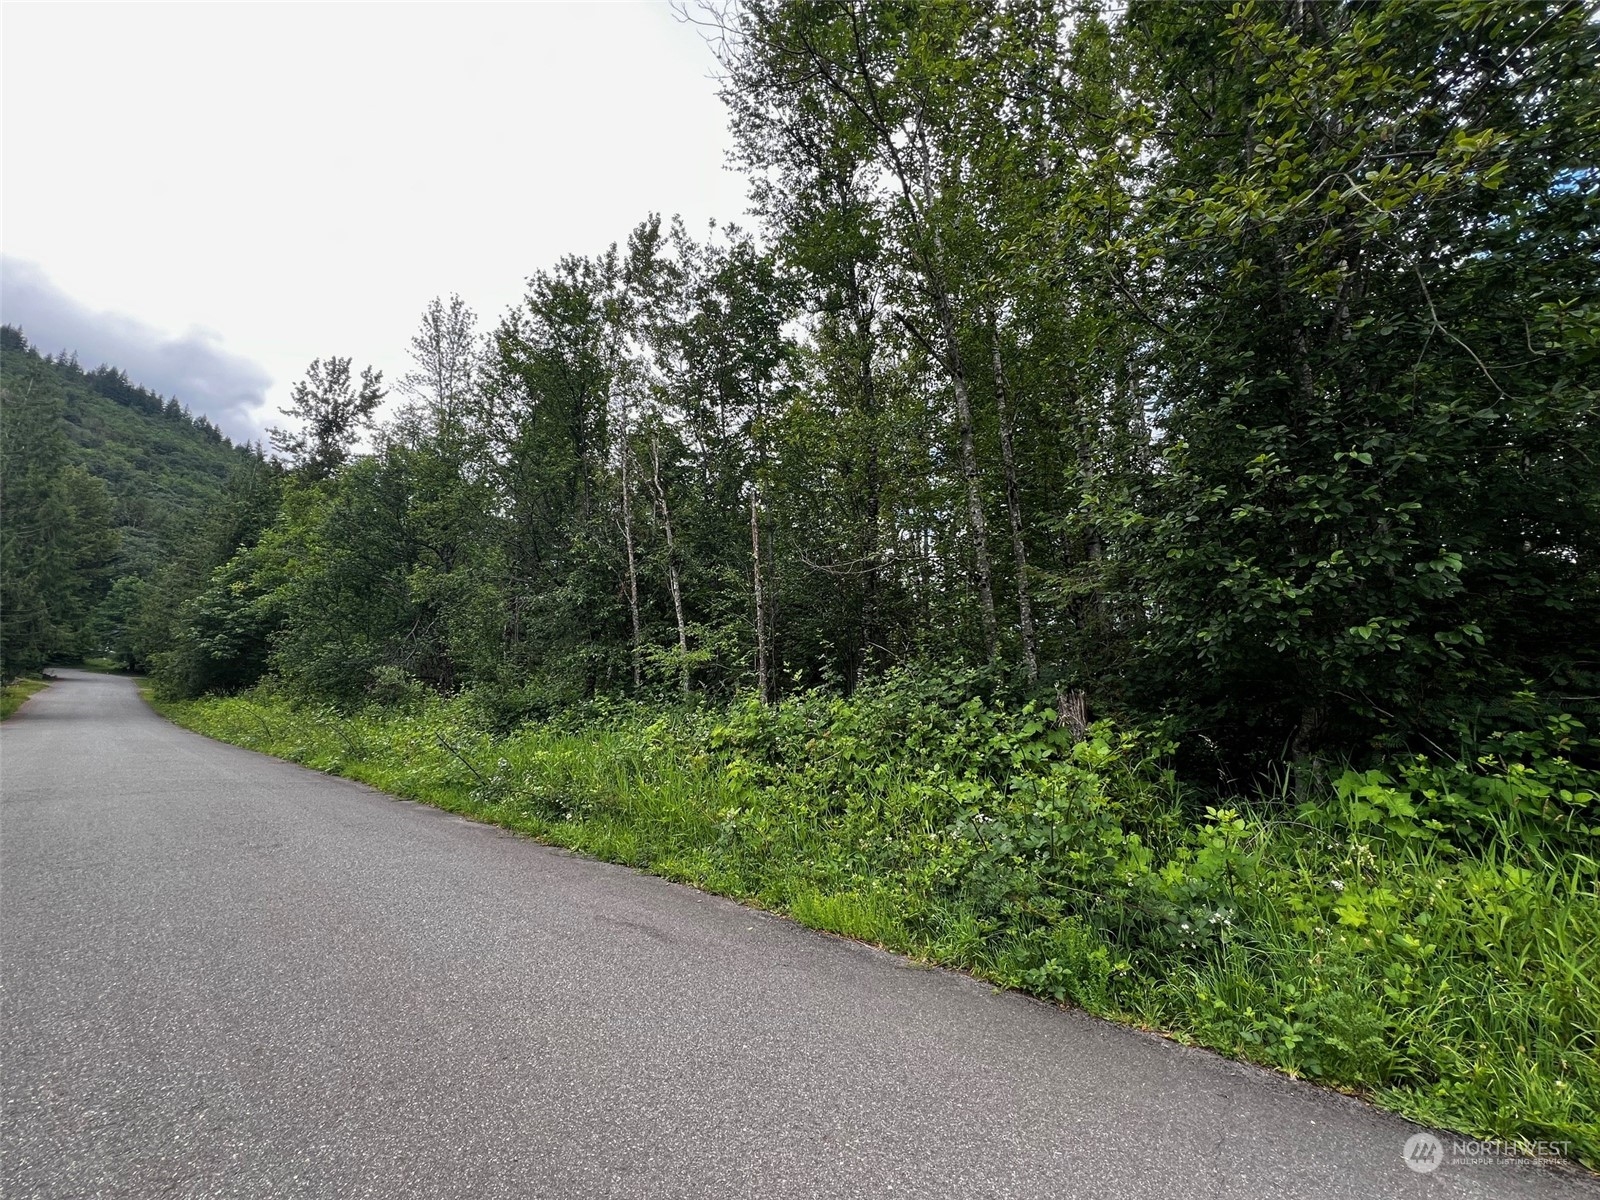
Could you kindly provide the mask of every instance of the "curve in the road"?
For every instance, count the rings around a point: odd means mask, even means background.
[[[595,862],[183,731],[152,714],[125,679],[66,671],[0,734],[0,1034],[4,1040],[0,1191],[20,1197],[913,1197],[1544,1197],[1600,1195],[1589,1176],[1525,1163],[1408,1170],[1400,1151],[1417,1127],[1347,1098],[850,943],[640,873]]]

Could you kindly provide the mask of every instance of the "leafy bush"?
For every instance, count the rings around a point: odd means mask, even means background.
[[[1447,833],[1458,843],[1469,847],[1503,826],[1511,829],[1520,841],[1568,846],[1591,845],[1600,834],[1600,778],[1568,757],[1573,751],[1592,750],[1599,744],[1570,713],[1551,715],[1541,728],[1496,732],[1485,738],[1469,761],[1432,759],[1419,755],[1364,772],[1348,771],[1335,783],[1341,795],[1352,801],[1350,815],[1360,826],[1377,825],[1400,836],[1425,837],[1432,833]]]

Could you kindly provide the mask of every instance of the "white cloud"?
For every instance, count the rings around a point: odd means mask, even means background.
[[[75,353],[85,370],[105,363],[122,369],[131,380],[161,395],[178,398],[194,413],[204,413],[236,442],[264,439],[263,404],[273,378],[258,364],[228,350],[217,333],[198,327],[175,337],[124,315],[93,311],[57,288],[37,265],[0,254],[0,320],[22,329],[35,349],[50,356],[62,351]]]
[[[714,65],[696,30],[679,23],[665,4],[499,6],[7,6],[4,12],[3,220],[0,243],[12,257],[41,264],[55,283],[91,311],[117,312],[156,330],[221,329],[232,352],[265,368],[274,409],[312,358],[336,353],[379,366],[392,381],[405,369],[405,344],[427,299],[456,290],[489,321],[520,295],[524,277],[568,252],[598,252],[651,211],[682,212],[693,228],[712,216],[738,220],[745,206],[744,182],[722,168],[727,122],[708,76]]]

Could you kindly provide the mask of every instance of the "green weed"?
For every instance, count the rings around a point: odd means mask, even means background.
[[[31,678],[19,678],[7,684],[0,691],[0,721],[9,718],[31,696],[49,686],[49,680]]]

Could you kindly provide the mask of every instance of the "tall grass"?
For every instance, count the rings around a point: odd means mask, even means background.
[[[1433,1125],[1512,1143],[1563,1142],[1576,1160],[1600,1168],[1600,870],[1571,814],[1587,817],[1590,793],[1565,791],[1569,812],[1536,828],[1517,806],[1456,822],[1451,805],[1374,774],[1315,785],[1307,795],[1188,796],[1144,738],[1102,727],[1075,744],[1041,711],[1012,712],[895,684],[848,702],[813,695],[771,711],[752,704],[712,713],[664,713],[625,706],[567,726],[531,725],[493,737],[466,698],[348,714],[295,704],[269,691],[161,707],[190,728],[579,850],[781,911],[812,927],[858,938],[1283,1070],[1362,1092],[1384,1106]]]

